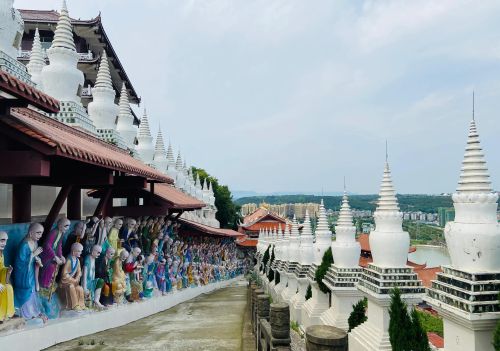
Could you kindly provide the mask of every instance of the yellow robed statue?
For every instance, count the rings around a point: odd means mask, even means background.
[[[14,298],[12,285],[9,282],[10,275],[12,271],[12,267],[5,267],[4,262],[4,257],[3,252],[8,240],[8,236],[6,232],[0,232],[0,321],[4,321],[10,318],[14,315]]]

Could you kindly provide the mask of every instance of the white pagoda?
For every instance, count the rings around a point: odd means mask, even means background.
[[[39,90],[43,90],[42,79],[41,74],[43,69],[46,65],[44,54],[41,44],[39,32],[38,28],[36,28],[31,52],[29,62],[26,67],[31,77],[32,82],[36,84],[36,86]]]
[[[289,260],[290,233],[289,229],[286,225],[283,230],[282,236],[281,247],[279,254],[279,260],[276,266],[276,271],[278,275],[279,273],[280,278],[280,282],[275,285],[273,295],[275,301],[281,301],[281,294],[286,287],[288,282],[288,278],[286,272],[286,267]]]
[[[368,267],[363,269],[362,274],[357,286],[360,291],[368,298],[368,318],[366,322],[353,329],[349,335],[349,351],[369,351],[392,350],[389,338],[388,328],[390,319],[388,311],[390,303],[390,292],[397,287],[401,292],[401,296],[408,306],[412,306],[423,300],[424,289],[421,282],[411,267],[406,266],[410,241],[409,234],[402,229],[402,215],[400,211],[392,181],[389,166],[386,160],[383,178],[377,208],[374,214],[376,229],[370,233],[369,240],[372,252],[373,262]]]
[[[116,129],[123,139],[126,146],[129,150],[134,150],[134,144],[138,131],[137,127],[134,124],[134,117],[132,114],[130,106],[129,99],[126,87],[125,82],[123,82],[119,101],[119,106],[118,119]]]
[[[332,244],[332,233],[329,228],[323,200],[320,201],[318,222],[315,233],[315,242],[313,246],[314,254],[314,259],[313,263],[310,267],[308,274],[308,278],[312,291],[312,297],[304,303],[302,310],[301,323],[300,327],[305,331],[309,325],[314,325],[321,324],[320,316],[329,308],[329,295],[321,291],[316,280],[316,272],[319,266],[321,265],[324,254]]]
[[[500,317],[498,295],[500,291],[500,226],[497,219],[497,206],[498,194],[492,192],[490,180],[475,121],[471,120],[458,188],[452,196],[455,210],[455,221],[447,223],[444,233],[452,264],[442,267],[442,273],[438,273],[427,293],[426,299],[443,318],[445,351],[493,351],[492,339],[494,329]]]
[[[323,281],[331,292],[331,307],[320,316],[321,324],[330,325],[348,331],[348,320],[349,316],[352,311],[352,306],[362,298],[362,294],[356,287],[359,278],[362,270],[359,266],[359,261],[361,250],[360,243],[355,239],[356,229],[353,223],[353,219],[352,212],[349,205],[347,193],[344,191],[343,199],[336,227],[335,226],[336,239],[331,245],[332,249],[333,263]]]
[[[290,307],[290,316],[291,320],[296,321],[300,326],[301,322],[301,311],[302,307],[305,302],[305,296],[309,285],[308,274],[310,267],[314,260],[313,243],[314,239],[311,227],[309,212],[306,210],[305,218],[302,231],[300,236],[299,259],[299,264],[296,266],[294,274],[298,284],[298,292],[291,298],[289,303]]]
[[[298,282],[295,276],[295,270],[299,263],[300,258],[299,254],[300,242],[300,238],[297,221],[295,215],[294,216],[292,223],[289,241],[288,250],[288,259],[285,263],[283,267],[283,274],[281,278],[287,280],[287,286],[283,290],[281,294],[281,298],[283,302],[289,303],[292,297],[296,294]]]
[[[147,114],[144,108],[144,113],[141,119],[139,129],[137,136],[137,144],[135,149],[139,157],[145,164],[149,165],[153,165],[154,150],[153,139],[151,135],[148,118]]]

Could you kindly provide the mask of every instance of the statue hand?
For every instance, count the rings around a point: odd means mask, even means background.
[[[36,257],[43,252],[43,248],[42,247],[38,247],[33,253],[33,256]]]
[[[66,260],[64,256],[60,258],[60,259],[62,263],[60,264],[65,264]]]
[[[13,267],[9,265],[7,269],[8,274],[12,273],[13,269]]]
[[[0,283],[0,293],[4,291],[5,288],[3,284]]]

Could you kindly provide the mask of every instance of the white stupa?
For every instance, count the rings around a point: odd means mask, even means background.
[[[406,265],[409,247],[409,234],[402,229],[402,215],[400,211],[392,181],[388,162],[386,160],[383,178],[377,208],[374,215],[376,229],[370,233],[369,240],[373,259],[373,263],[363,270],[360,278],[357,287],[368,299],[368,320],[354,329],[349,333],[349,350],[354,351],[368,350],[372,351],[379,350],[391,350],[388,331],[389,319],[388,309],[390,304],[390,292],[396,287],[400,289],[402,299],[410,306],[414,305],[422,300],[424,289],[421,282],[411,268]]]
[[[301,322],[301,311],[302,307],[305,302],[305,297],[307,289],[309,285],[308,274],[310,267],[313,263],[314,259],[313,243],[314,239],[308,210],[306,209],[305,217],[302,231],[300,236],[299,259],[299,263],[295,270],[295,274],[298,284],[298,292],[290,299],[290,316],[291,320],[296,321],[300,326]]]
[[[180,151],[179,150],[177,157],[176,164],[175,168],[177,172],[176,180],[175,182],[177,187],[183,189],[184,189],[185,184],[186,180],[183,170],[184,170]]]
[[[26,66],[29,74],[31,75],[31,79],[34,84],[35,82],[37,89],[43,90],[42,79],[41,74],[43,69],[46,65],[44,54],[41,44],[39,32],[38,28],[36,28],[31,52],[29,62]]]
[[[95,127],[81,103],[81,92],[84,82],[84,75],[77,67],[79,56],[76,50],[73,35],[72,27],[65,0],[64,0],[56,28],[51,46],[47,51],[49,62],[47,66],[43,67],[42,74],[42,83],[43,91],[49,95],[59,100],[61,109],[59,113],[50,115],[55,119],[79,129],[92,133],[96,133]]]
[[[107,54],[103,49],[96,81],[92,91],[92,100],[87,107],[89,116],[96,128],[97,133],[100,138],[105,141],[116,145],[122,148],[127,148],[125,141],[117,130],[117,118],[119,113],[119,109],[115,102],[116,93],[113,87]]]
[[[304,303],[301,312],[301,329],[305,331],[308,326],[313,325],[321,324],[320,317],[329,307],[329,299],[328,295],[320,290],[316,281],[316,270],[322,262],[324,254],[332,244],[332,233],[329,228],[323,200],[320,202],[318,222],[315,233],[315,242],[313,246],[314,258],[313,264],[310,267],[308,274],[308,279],[311,286],[312,293],[312,297]]]
[[[271,281],[268,288],[268,292],[274,300],[276,297],[275,289],[276,283],[277,268],[281,263],[281,257],[283,238],[281,229],[281,225],[279,222],[276,227],[272,229],[275,236],[274,246],[274,250],[275,258],[270,267],[274,273],[274,278],[272,282]]]
[[[166,174],[171,178],[175,180],[176,180],[177,176],[177,171],[175,166],[176,166],[174,155],[171,143],[170,141],[167,150],[167,161]],[[177,188],[178,187],[180,185],[176,184]]]
[[[447,223],[444,232],[451,259],[451,265],[441,267],[443,272],[437,274],[437,280],[433,280],[426,299],[443,318],[445,350],[450,351],[493,351],[493,332],[500,317],[500,310],[498,302],[498,295],[500,288],[500,226],[497,219],[497,206],[498,194],[492,191],[487,166],[481,146],[475,120],[471,120],[469,132],[458,188],[452,196],[455,210],[455,221]]]
[[[167,154],[166,154],[164,142],[162,133],[161,128],[161,126],[159,126],[158,132],[156,140],[155,149],[153,160],[154,167],[164,173],[166,172],[167,164]]]
[[[153,138],[151,135],[146,109],[144,109],[144,113],[141,119],[139,129],[137,136],[137,141],[136,150],[140,158],[145,164],[149,165],[153,165],[154,147],[153,142]]]
[[[134,143],[136,136],[138,132],[137,128],[134,124],[134,117],[131,111],[128,93],[126,87],[125,82],[123,82],[121,90],[119,102],[118,117],[118,121],[116,127],[117,132],[120,134],[124,141],[127,148],[131,150],[135,149]]]
[[[300,242],[300,238],[297,221],[295,215],[294,216],[292,223],[289,241],[288,250],[288,259],[283,268],[283,274],[282,278],[287,279],[288,286],[282,291],[281,296],[281,300],[287,303],[289,303],[292,297],[296,294],[298,282],[295,276],[295,270],[299,264],[300,257],[299,254]]]
[[[34,85],[28,72],[26,66],[16,60],[21,43],[24,29],[24,22],[19,11],[13,7],[14,0],[0,0],[0,70],[3,70],[24,82],[30,85]]]
[[[200,177],[198,176],[196,177],[195,178],[196,194],[196,198],[200,200],[201,201],[203,201],[203,190],[201,186]]]
[[[361,274],[362,269],[359,266],[359,262],[361,250],[360,244],[355,238],[356,228],[353,224],[353,218],[346,191],[344,191],[343,198],[338,220],[335,229],[336,235],[336,239],[331,245],[333,258],[334,262],[331,266],[323,282],[331,290],[331,307],[325,312],[320,317],[321,324],[331,325],[345,330],[349,330],[348,323],[348,319],[352,310],[352,306],[362,298],[361,292],[356,288],[356,284]]]

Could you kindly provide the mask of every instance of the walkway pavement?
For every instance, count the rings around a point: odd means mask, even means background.
[[[52,351],[83,350],[109,351],[114,350],[132,350],[205,351],[249,351],[248,342],[243,341],[243,329],[245,322],[246,296],[247,292],[246,281],[242,280],[237,286],[225,288],[181,304],[168,310],[121,327],[94,334],[57,345],[48,349]]]

